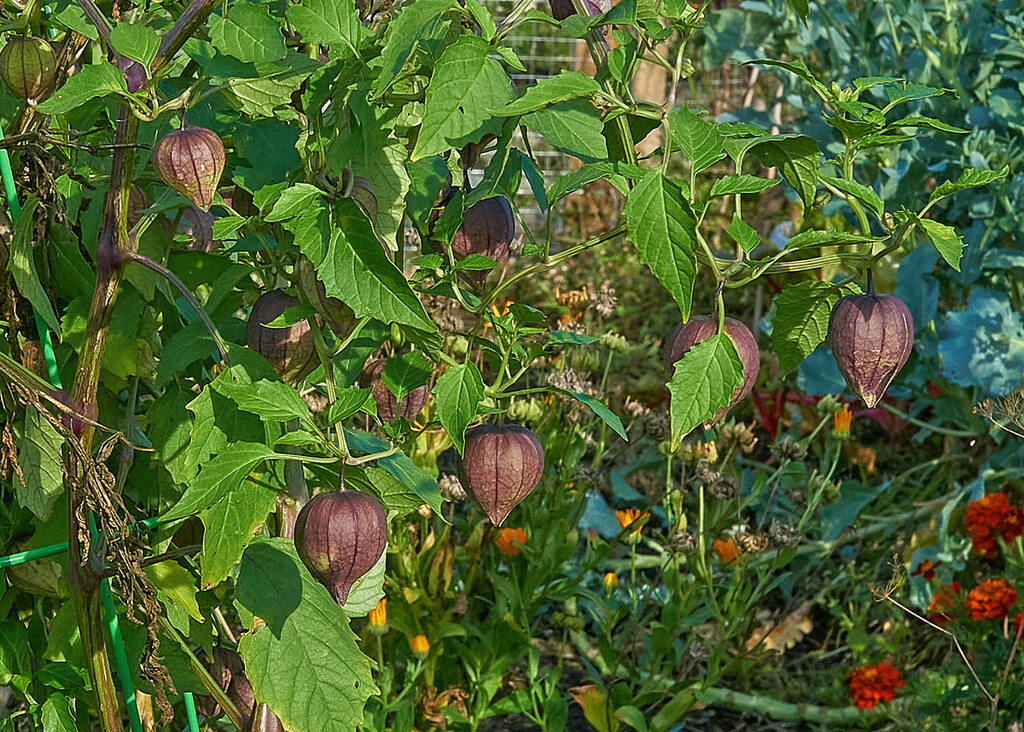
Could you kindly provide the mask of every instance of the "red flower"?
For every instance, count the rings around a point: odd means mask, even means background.
[[[928,581],[932,580],[935,576],[935,569],[943,563],[941,561],[933,563],[930,559],[926,559],[925,561],[921,562],[911,574],[911,576],[923,576],[924,579]]]
[[[987,557],[995,557],[998,551],[996,534],[1001,535],[1005,543],[1012,543],[1016,537],[1024,535],[1024,510],[1010,504],[1006,495],[1002,491],[984,496],[969,505],[966,512],[966,526],[972,537],[973,551]]]
[[[966,600],[966,607],[972,620],[983,620],[988,619],[1001,620],[1006,617],[1010,609],[1016,602],[1018,598],[1018,593],[1002,579],[992,579],[984,582],[969,593]]]
[[[955,617],[953,613],[958,603],[958,597],[961,592],[961,584],[955,581],[947,585],[942,586],[934,595],[927,608],[930,620],[937,625],[943,626]]]
[[[849,674],[846,679],[853,700],[858,707],[862,709],[874,708],[881,701],[892,701],[896,695],[896,690],[904,687],[905,683],[899,670],[887,662],[883,662],[873,665],[862,665]]]

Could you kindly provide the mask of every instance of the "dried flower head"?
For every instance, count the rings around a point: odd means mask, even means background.
[[[742,422],[723,426],[718,431],[717,443],[725,452],[739,448],[744,454],[752,452],[759,439],[754,435],[755,423],[746,424]]]
[[[807,455],[807,450],[789,435],[785,435],[781,440],[772,444],[770,448],[770,454],[777,460],[787,460],[797,462],[803,461]]]
[[[845,680],[853,699],[858,708],[865,709],[873,708],[881,701],[891,701],[895,698],[897,689],[902,689],[905,683],[899,670],[887,662],[872,665],[862,665],[849,674]]]
[[[584,379],[575,369],[567,368],[565,370],[548,374],[548,383],[555,388],[584,394],[593,395],[596,391],[594,384],[588,380]]]
[[[696,550],[698,544],[696,536],[692,533],[685,530],[675,532],[671,538],[671,546],[677,552],[684,554],[689,554]]]
[[[601,287],[591,299],[591,305],[594,311],[599,315],[606,318],[615,314],[617,306],[617,298],[615,289],[609,281],[602,282]]]
[[[606,472],[592,465],[580,465],[577,469],[576,474],[579,480],[588,484],[592,487],[599,490],[608,487],[609,483]]]
[[[770,543],[768,535],[760,532],[742,532],[737,534],[735,538],[744,553],[761,553],[768,550]]]
[[[987,557],[995,557],[998,552],[996,534],[1001,535],[1005,543],[1011,543],[1019,536],[1024,535],[1024,511],[1010,503],[1005,493],[1000,491],[983,497],[968,506],[965,519],[966,526],[972,538],[974,552]]]
[[[518,555],[527,541],[527,535],[524,529],[520,528],[503,528],[494,542],[502,554],[509,557]]]
[[[800,544],[801,536],[796,528],[790,525],[776,520],[770,526],[768,532],[768,538],[771,544],[778,548],[791,548]]]
[[[697,463],[702,460],[709,464],[715,463],[718,459],[718,451],[715,441],[704,442],[699,440],[695,443],[687,443],[681,446],[681,455],[685,461]]]
[[[458,501],[465,500],[467,496],[466,492],[457,476],[453,474],[445,474],[440,478],[439,485],[441,494],[446,498],[453,501]]]
[[[1006,617],[1010,609],[1016,602],[1019,594],[1002,578],[988,580],[971,590],[966,599],[965,605],[971,620],[983,620],[988,619],[1001,620]]]
[[[1024,390],[1018,388],[1001,398],[987,399],[974,406],[972,412],[978,414],[991,421],[1002,429],[1016,436],[1024,438]]]

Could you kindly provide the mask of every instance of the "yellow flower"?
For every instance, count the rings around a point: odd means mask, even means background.
[[[505,556],[516,556],[521,552],[522,546],[527,542],[527,535],[524,529],[520,528],[503,528],[494,543]]]
[[[729,564],[737,560],[741,553],[739,548],[734,540],[730,539],[728,541],[718,540],[714,541],[712,547],[723,564]]]
[[[834,420],[834,431],[837,438],[842,439],[847,439],[850,435],[850,431],[852,416],[848,406],[844,406],[842,410],[833,414]]]
[[[367,630],[372,633],[381,635],[387,631],[387,613],[386,609],[387,599],[385,596],[379,602],[375,608],[369,611]]]
[[[636,536],[641,532],[644,522],[638,521],[649,516],[649,512],[631,508],[623,510],[616,510],[616,517],[621,529],[625,529],[631,525],[636,524],[630,531],[630,536]]]
[[[619,582],[617,575],[613,572],[609,572],[604,575],[603,582],[606,591],[610,593],[616,588]]]
[[[412,651],[418,658],[425,658],[430,650],[430,644],[428,638],[423,634],[419,634],[409,639],[409,644]]]

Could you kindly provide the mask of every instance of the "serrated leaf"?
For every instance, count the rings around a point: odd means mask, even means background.
[[[751,226],[742,220],[738,214],[734,212],[732,220],[727,228],[727,233],[739,244],[743,251],[749,255],[760,243],[760,236]]]
[[[196,598],[197,591],[191,573],[175,561],[168,560],[146,567],[144,571],[153,585],[171,601],[198,622],[205,622]]]
[[[445,11],[453,4],[454,0],[418,0],[410,4],[403,4],[401,11],[388,23],[386,41],[381,56],[381,74],[372,82],[378,96],[392,84],[416,49],[423,40],[442,35],[449,25],[451,21],[442,17]]]
[[[328,411],[328,425],[332,425],[347,418],[361,409],[370,397],[371,389],[354,387],[339,390],[336,395],[336,400],[330,407]]]
[[[672,142],[690,161],[695,174],[706,169],[725,156],[724,147],[724,139],[714,124],[707,122],[686,107],[679,107],[670,114]]]
[[[771,59],[757,59],[748,63],[772,66],[784,69],[792,73],[810,85],[815,92],[823,99],[830,100],[834,98],[833,94],[829,91],[828,87],[816,78],[813,72],[810,71],[804,62],[798,59],[790,62]]]
[[[110,37],[111,44],[117,52],[130,59],[138,62],[148,68],[156,56],[160,43],[160,36],[151,28],[139,24],[119,23],[111,30]]]
[[[489,57],[489,47],[486,41],[475,36],[462,36],[442,53],[435,66],[433,75],[426,91],[422,125],[411,157],[413,161],[447,151],[457,141],[461,141],[476,131],[491,118],[487,110],[503,106],[512,96],[511,83],[499,62]]]
[[[562,176],[552,185],[550,193],[550,202],[553,203],[594,181],[608,178],[617,174],[625,175],[634,180],[640,180],[647,173],[646,169],[620,162],[597,162],[584,165],[580,170],[573,171]]]
[[[379,692],[373,682],[369,659],[361,653],[345,612],[303,566],[290,539],[254,541],[243,554],[236,585],[237,600],[249,613],[267,622],[242,636],[239,647],[254,694],[280,718],[286,729],[306,732],[355,729],[363,720],[363,707],[369,697]]]
[[[263,219],[268,222],[277,222],[295,217],[307,210],[313,200],[318,199],[322,195],[322,191],[313,185],[302,183],[298,183],[293,186],[284,190],[271,211]]]
[[[357,318],[371,316],[385,322],[396,322],[431,332],[437,329],[403,275],[387,257],[375,236],[365,216],[353,200],[341,199],[335,203],[335,223],[340,227],[335,229],[325,259],[317,268],[318,277],[324,283],[327,296],[337,297],[351,307]]]
[[[31,304],[35,311],[56,334],[62,333],[60,324],[37,273],[32,243],[34,212],[39,200],[31,194],[26,201],[16,222],[11,237],[8,267],[21,293]]]
[[[272,18],[266,6],[254,3],[233,4],[225,17],[214,17],[210,23],[210,39],[215,47],[222,53],[246,62],[270,62],[282,59],[286,54],[286,47],[280,24]]]
[[[436,514],[440,514],[442,501],[437,481],[428,473],[418,466],[404,453],[397,453],[377,460],[378,464],[418,495],[422,502],[429,504]],[[386,451],[389,446],[385,441],[369,433],[357,430],[345,430],[347,443],[350,449],[357,452],[374,453]]]
[[[954,134],[968,134],[970,130],[945,123],[940,120],[924,116],[916,115],[911,115],[892,122],[886,126],[890,129],[906,127],[929,129]]]
[[[672,440],[677,441],[699,425],[712,420],[720,409],[728,405],[734,389],[743,382],[743,367],[732,341],[724,334],[716,333],[690,349],[675,365],[675,372],[668,385],[671,396],[670,412]]]
[[[18,449],[18,459],[24,478],[24,483],[16,477],[14,483],[19,503],[45,522],[52,514],[55,503],[64,493],[61,450],[64,440],[52,425],[34,407],[27,407],[22,436]]]
[[[779,183],[779,179],[768,179],[746,174],[724,176],[716,180],[712,186],[709,197],[740,194],[749,194],[758,193]]]
[[[305,446],[319,443],[320,439],[308,431],[302,430],[287,431],[274,441],[275,447],[282,446]]]
[[[957,181],[945,181],[937,186],[929,198],[929,205],[954,193],[971,188],[980,187],[1007,176],[1009,172],[1009,166],[1005,165],[998,171],[970,168],[963,171]]]
[[[87,65],[80,71],[68,79],[51,97],[40,104],[36,108],[40,113],[52,115],[63,114],[80,106],[89,100],[112,93],[127,95],[128,91],[124,76],[117,67],[105,60],[99,63]]]
[[[751,151],[759,158],[764,165],[778,168],[781,174],[798,193],[806,206],[811,206],[814,200],[818,179],[819,160],[821,156],[817,143],[813,138],[804,135],[788,136],[760,142],[751,147]]]
[[[628,236],[636,247],[641,261],[649,266],[654,274],[676,301],[684,320],[689,319],[696,268],[694,253],[696,242],[696,220],[685,201],[682,189],[675,183],[665,178],[660,168],[650,171],[638,185],[629,192],[625,208]]]
[[[965,244],[960,235],[952,227],[930,219],[917,219],[918,226],[933,244],[945,261],[956,271],[960,272],[960,262]]]
[[[384,384],[399,401],[414,390],[428,383],[433,372],[433,364],[421,351],[411,351],[404,354],[387,359],[381,377]]]
[[[787,374],[816,349],[826,338],[831,310],[840,297],[860,291],[857,287],[849,285],[841,289],[830,283],[818,281],[803,281],[786,287],[775,298],[775,314],[772,325],[772,336],[774,348],[779,358],[780,376]]]
[[[276,109],[289,104],[292,95],[313,72],[322,67],[321,62],[290,50],[284,59],[276,62],[262,62],[256,64],[257,77],[253,78],[231,78],[222,92],[225,100],[235,108],[246,115],[268,117],[274,117]]]
[[[41,708],[41,719],[43,732],[77,732],[78,727],[69,707],[68,699],[59,693],[51,693],[46,699]]]
[[[438,379],[434,387],[436,413],[443,427],[460,454],[464,453],[465,439],[465,430],[476,414],[484,394],[484,383],[479,370],[473,362],[468,362],[451,368]]]
[[[607,143],[603,134],[604,126],[597,111],[591,103],[581,99],[577,99],[557,104],[527,115],[521,120],[528,128],[542,135],[548,143],[585,161],[592,161],[607,157],[608,153]]]
[[[226,579],[232,569],[239,561],[257,529],[264,523],[268,515],[275,508],[276,496],[274,491],[251,482],[244,481],[198,515],[204,526],[202,553],[200,559],[202,589],[210,589]]]
[[[198,475],[175,505],[162,516],[166,520],[170,520],[187,517],[209,507],[230,491],[236,489],[249,474],[266,459],[275,457],[275,453],[263,444],[247,442],[236,442],[229,444],[207,462],[203,463]]]
[[[878,193],[871,188],[860,183],[842,178],[822,175],[820,180],[831,185],[848,196],[856,199],[869,208],[880,219],[884,218],[884,203]]]
[[[301,35],[304,43],[325,45],[337,50],[353,48],[358,48],[362,27],[359,21],[355,3],[347,0],[301,0],[300,4],[290,4],[286,11],[286,18]]]
[[[261,380],[251,383],[238,383],[226,378],[220,378],[213,382],[213,388],[236,403],[240,409],[259,415],[265,421],[285,422],[294,418],[308,422],[312,420],[308,407],[300,394],[292,387],[280,381]]]
[[[786,242],[786,249],[794,249],[812,246],[833,246],[855,244],[865,244],[883,241],[883,237],[869,237],[847,231],[832,229],[824,230],[808,230],[795,235]]]
[[[402,518],[416,510],[425,503],[423,499],[397,478],[383,468],[371,467],[363,471],[347,470],[345,480],[347,486],[374,494],[381,502],[391,517],[392,511],[395,518]]]
[[[365,616],[376,607],[380,600],[385,594],[383,588],[387,559],[387,546],[385,550],[371,569],[365,574],[357,579],[352,585],[345,603],[342,607],[345,613],[349,618]]]
[[[515,116],[527,114],[555,104],[583,97],[590,97],[601,91],[600,85],[591,77],[581,72],[562,70],[557,75],[540,79],[533,85],[527,88],[521,96],[503,107],[491,111],[498,116]]]

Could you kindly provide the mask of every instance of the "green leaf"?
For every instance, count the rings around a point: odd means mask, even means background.
[[[361,388],[353,386],[345,389],[339,390],[336,395],[336,400],[330,407],[328,413],[328,425],[332,425],[347,418],[361,409],[370,397],[371,389],[367,388]]]
[[[395,17],[388,23],[386,41],[381,56],[381,64],[382,72],[373,84],[378,96],[388,89],[400,73],[408,60],[423,41],[442,36],[452,22],[443,17],[444,12],[453,4],[455,0],[418,0],[411,4],[403,4]]]
[[[424,115],[417,141],[411,156],[413,161],[446,151],[457,141],[473,141],[467,138],[491,118],[486,110],[503,106],[512,96],[511,84],[499,62],[489,57],[489,47],[486,41],[475,36],[462,36],[444,51],[438,60],[426,92]]]
[[[727,229],[727,233],[739,244],[743,251],[749,255],[760,243],[760,236],[751,226],[742,220],[738,213],[734,212],[732,220]]]
[[[399,401],[414,390],[428,383],[433,373],[433,364],[421,351],[411,351],[404,354],[388,358],[381,374],[381,378],[384,384]]]
[[[696,268],[694,253],[696,245],[696,220],[684,198],[683,192],[679,185],[663,176],[661,167],[649,172],[639,184],[629,192],[625,208],[628,236],[636,247],[641,261],[649,266],[654,274],[676,301],[684,320],[689,319]]]
[[[540,110],[551,105],[584,97],[591,97],[601,91],[600,85],[591,77],[581,72],[563,70],[554,76],[540,79],[533,85],[527,88],[521,96],[503,107],[491,112],[498,116],[519,116]]]
[[[590,408],[594,413],[597,416],[616,432],[622,439],[628,442],[628,437],[620,418],[611,411],[611,409],[600,400],[587,394],[555,388],[551,389],[563,393],[575,399]]]
[[[970,130],[944,123],[940,120],[924,116],[916,115],[911,115],[892,122],[887,125],[888,129],[908,127],[929,129],[954,134],[968,134]]]
[[[265,216],[264,220],[268,222],[277,222],[295,217],[307,210],[314,199],[319,199],[323,192],[312,184],[298,183],[283,191],[270,213]]]
[[[957,96],[953,89],[943,88],[937,88],[906,81],[902,79],[890,79],[890,83],[886,84],[885,89],[886,94],[892,105],[943,95]]]
[[[313,72],[323,67],[317,59],[311,59],[294,51],[289,51],[284,59],[276,62],[264,62],[256,64],[257,76],[253,78],[231,78],[223,91],[224,99],[235,108],[245,114],[251,116],[274,117],[276,109],[290,103],[292,95]]]
[[[303,0],[298,4],[290,4],[286,11],[287,19],[301,36],[304,43],[327,45],[334,50],[358,48],[362,29],[356,9],[355,3],[344,0]]]
[[[562,176],[552,185],[550,193],[550,202],[553,203],[570,194],[585,187],[589,183],[616,175],[624,175],[634,180],[640,180],[648,171],[637,166],[619,162],[598,162],[585,165],[578,170],[573,171]]]
[[[200,558],[202,589],[210,589],[224,580],[241,558],[244,550],[257,530],[265,521],[269,513],[274,509],[276,501],[275,492],[251,482],[244,481],[198,515],[204,526],[202,554]]]
[[[138,62],[148,68],[155,58],[160,44],[160,37],[155,30],[143,25],[127,23],[119,23],[111,30],[110,41],[115,50],[130,59]]]
[[[566,344],[573,345],[586,345],[600,341],[600,338],[583,334],[579,334],[568,331],[552,331],[548,340],[548,345],[562,345]]]
[[[764,141],[754,145],[751,149],[764,165],[771,167],[777,167],[783,176],[797,192],[807,207],[813,203],[817,186],[819,161],[821,154],[814,139],[803,134]]]
[[[355,202],[349,199],[341,199],[335,203],[335,221],[337,225],[329,245],[327,255],[317,269],[318,276],[324,284],[327,296],[337,297],[351,307],[357,318],[371,316],[386,322],[396,322],[431,332],[437,329],[403,275],[387,257],[364,215]]]
[[[707,122],[686,107],[678,107],[670,115],[672,141],[675,147],[679,149],[690,161],[695,174],[706,169],[725,156],[724,147],[724,139],[717,129],[717,125]]]
[[[114,93],[128,95],[127,85],[121,72],[112,64],[106,61],[88,65],[67,80],[64,85],[48,99],[37,106],[39,113],[52,115],[63,114],[80,106],[88,100]]]
[[[24,478],[24,483],[18,479],[14,481],[19,503],[45,522],[52,514],[55,503],[64,493],[61,450],[64,440],[52,425],[33,407],[27,407],[25,413],[25,419],[22,437],[18,450],[18,459]]]
[[[406,168],[408,150],[394,135],[393,131],[385,128],[383,120],[373,122],[373,129],[368,135],[364,129],[363,146],[353,157],[352,164],[353,173],[368,178],[372,183],[378,204],[378,213],[375,223],[376,229],[385,242],[394,242],[403,225],[405,210],[405,198],[410,186],[410,178]],[[352,100],[353,105],[363,104],[366,100]]]
[[[310,422],[311,416],[308,407],[299,392],[292,387],[280,381],[260,380],[253,383],[239,383],[223,376],[212,383],[214,389],[234,401],[240,409],[259,415],[265,421],[273,421],[282,422],[294,419]]]
[[[345,603],[342,608],[349,618],[365,616],[376,607],[380,600],[385,594],[383,588],[387,559],[387,548],[371,569],[353,583]]]
[[[883,237],[869,237],[854,233],[836,229],[818,230],[811,229],[797,234],[790,238],[784,246],[788,249],[795,249],[804,247],[831,246],[846,245],[851,244],[856,245],[872,243],[883,241]]]
[[[61,694],[53,693],[47,697],[41,708],[41,719],[43,732],[77,732],[78,727],[69,707],[68,699]]]
[[[800,16],[801,20],[805,21],[809,12],[809,0],[787,0],[787,4]]]
[[[21,293],[31,304],[35,311],[56,334],[62,334],[61,327],[52,306],[37,274],[32,241],[34,212],[39,200],[31,194],[24,205],[14,227],[11,240],[8,267]]]
[[[925,235],[929,238],[945,261],[955,270],[959,272],[964,243],[959,234],[952,227],[930,219],[923,219],[917,218],[917,225]]]
[[[480,36],[490,43],[495,39],[497,29],[494,17],[489,10],[482,5],[478,0],[466,0],[465,7],[470,13],[473,19],[480,28]]]
[[[198,592],[190,572],[173,560],[167,560],[148,566],[143,570],[155,587],[172,602],[187,613],[198,622],[205,622],[196,598]]]
[[[542,135],[548,143],[586,161],[599,160],[608,156],[607,143],[603,134],[604,126],[595,107],[590,102],[580,99],[557,104],[525,116],[522,121],[528,128]]]
[[[773,66],[784,69],[794,74],[809,84],[816,93],[824,100],[833,100],[834,96],[830,91],[828,87],[816,78],[813,72],[811,72],[803,61],[799,60],[788,62],[771,59],[757,59],[748,62],[752,64]]]
[[[768,179],[746,174],[724,176],[716,180],[712,186],[709,197],[728,195],[758,193],[779,183],[779,179]]]
[[[856,199],[869,208],[880,219],[884,218],[884,203],[879,195],[871,188],[860,183],[842,178],[822,175],[820,180],[834,187],[848,196]]]
[[[690,349],[675,365],[675,372],[668,386],[671,396],[670,410],[672,438],[675,442],[702,423],[706,423],[713,419],[719,410],[728,405],[734,389],[743,382],[743,368],[733,342],[724,334],[716,333]]]
[[[460,454],[464,452],[466,428],[476,414],[484,394],[484,383],[478,368],[472,361],[451,368],[437,380],[434,390],[437,415],[443,427]]]
[[[427,503],[439,515],[442,501],[437,481],[428,473],[418,466],[404,453],[397,453],[378,460],[378,464],[417,494],[423,503]],[[385,441],[366,432],[355,430],[345,430],[348,447],[357,452],[373,453],[386,451],[390,446]]]
[[[246,62],[270,62],[283,59],[287,53],[279,22],[271,17],[268,8],[264,5],[252,3],[231,4],[227,17],[214,17],[210,23],[210,40],[220,52]]]
[[[964,170],[957,181],[945,181],[937,186],[929,198],[929,205],[956,192],[972,188],[980,187],[1007,176],[1009,172],[1009,166],[1005,165],[998,171],[970,168]]]
[[[401,481],[386,470],[378,467],[371,467],[361,471],[350,469],[346,470],[345,482],[346,486],[374,494],[379,499],[386,509],[390,518],[403,518],[417,509],[424,504],[424,500]]]
[[[162,516],[166,521],[190,516],[212,505],[228,492],[238,488],[248,475],[265,460],[275,457],[275,453],[263,444],[248,442],[234,442],[229,444],[207,462],[203,463],[196,479],[190,484],[181,498],[172,508]]]
[[[856,286],[848,285],[841,289],[830,283],[818,281],[803,281],[786,287],[775,298],[775,313],[772,325],[773,344],[779,359],[780,377],[786,374],[798,365],[826,339],[831,310],[837,301],[843,296],[860,292]]]
[[[248,547],[243,555],[236,585],[237,601],[251,614],[267,622],[242,636],[238,646],[256,697],[269,705],[287,729],[308,732],[323,730],[353,730],[363,721],[363,707],[369,697],[379,692],[373,682],[369,659],[361,653],[347,616],[330,595],[309,573],[298,558],[291,539],[259,540]]]

